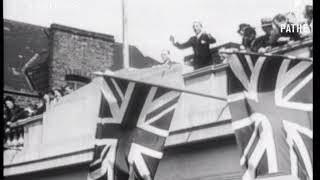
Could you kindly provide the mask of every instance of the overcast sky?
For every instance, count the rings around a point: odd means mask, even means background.
[[[162,49],[169,49],[173,60],[182,62],[183,57],[192,53],[191,49],[181,51],[173,47],[169,41],[169,35],[174,35],[178,41],[186,41],[193,33],[191,26],[194,20],[198,20],[202,21],[206,32],[210,32],[217,40],[217,45],[232,41],[235,42],[240,42],[240,37],[236,32],[239,24],[245,22],[257,27],[259,32],[260,19],[264,17],[272,17],[279,13],[288,12],[301,3],[303,0],[127,0],[128,2],[129,38],[130,44],[137,46],[145,55],[150,56],[158,60],[160,59],[160,53]],[[121,11],[121,0],[4,0],[4,18],[49,27],[51,23],[56,23],[69,26],[102,33],[114,35],[117,42],[121,42],[122,38]],[[304,0],[307,4],[310,0]]]

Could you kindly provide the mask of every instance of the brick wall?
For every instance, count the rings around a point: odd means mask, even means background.
[[[4,93],[3,96],[3,100],[6,96],[10,96],[14,98],[15,99],[15,103],[19,105],[19,106],[24,108],[30,105],[30,104],[34,104],[38,102],[39,102],[40,98],[31,97],[27,96],[18,95],[9,93]]]
[[[48,88],[59,87],[66,85],[66,75],[76,75],[88,79],[92,79],[92,72],[97,71],[104,71],[107,69],[116,70],[121,69],[123,65],[122,58],[122,47],[121,43],[115,43],[113,36],[109,35],[92,32],[56,24],[52,24],[49,28],[39,27],[34,25],[30,25],[38,31],[28,31],[25,29],[25,25],[21,27],[20,31],[16,31],[12,34],[6,36],[10,37],[8,41],[12,44],[20,45],[22,48],[12,52],[12,57],[15,57],[20,54],[20,49],[22,49],[26,46],[48,49],[49,55],[45,54],[30,65],[28,74],[34,86],[34,92],[28,91],[24,91],[27,93],[45,92]],[[150,67],[158,62],[150,58],[144,56],[135,46],[130,46],[130,52],[131,66],[137,68]],[[6,90],[22,91],[16,88],[25,82],[24,76],[20,82],[16,75],[10,74],[12,78],[5,79],[5,85],[13,81],[18,83],[12,84],[13,88],[3,88]],[[17,103],[24,106],[35,100],[34,99],[23,95],[21,96],[17,96]],[[34,40],[33,44],[27,43],[30,39]],[[22,42],[18,41],[22,36],[25,40]],[[11,69],[8,62],[5,69]],[[8,46],[11,50],[16,45]],[[15,60],[10,57],[6,57],[6,59]],[[79,84],[74,83],[76,87],[80,87]],[[16,68],[21,67],[16,64]],[[19,58],[16,63],[20,62]],[[10,22],[16,24],[18,22]],[[74,84],[72,82],[67,84]]]
[[[78,75],[83,76],[90,78],[92,77],[92,72],[97,71],[104,71],[110,68],[113,64],[113,54],[114,37],[107,35],[90,32],[82,30],[59,25],[53,24],[51,27],[51,47],[49,67],[50,74],[49,81],[50,87],[63,86],[66,84],[65,77],[67,74],[74,73]]]

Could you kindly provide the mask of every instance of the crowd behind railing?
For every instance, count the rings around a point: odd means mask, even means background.
[[[244,23],[239,25],[238,33],[242,36],[242,45],[241,49],[253,52],[259,52],[264,53],[272,48],[284,45],[294,41],[300,40],[307,36],[312,35],[313,31],[313,7],[309,5],[305,7],[304,15],[305,21],[301,22],[298,21],[295,14],[291,12],[284,14],[278,14],[273,18],[265,18],[261,19],[261,28],[265,34],[258,37],[255,28],[248,24]]]
[[[63,87],[57,88],[53,88],[45,93],[40,95],[41,98],[37,101],[34,101],[24,108],[21,107],[17,104],[15,99],[11,96],[5,96],[4,101],[3,109],[4,107],[3,116],[3,130],[5,137],[3,142],[5,147],[7,147],[23,145],[23,131],[24,131],[23,127],[17,126],[11,126],[18,121],[24,119],[34,116],[42,114],[49,108],[60,100],[64,96],[71,93],[73,90],[69,85]]]
[[[259,53],[263,53],[268,52],[273,49],[285,45],[289,45],[296,41],[302,40],[313,35],[313,5],[306,5],[302,14],[304,18],[303,20],[298,20],[296,14],[292,12],[285,13],[276,15],[272,18],[262,18],[260,26],[264,34],[262,35],[258,35],[257,28],[250,25],[251,24],[243,23],[239,24],[238,34],[242,37],[240,49],[236,48],[240,51]],[[179,49],[184,49],[192,47],[194,53],[192,59],[185,61],[186,64],[193,66],[194,70],[212,65],[212,55],[210,49],[210,45],[216,43],[215,38],[209,33],[204,30],[201,21],[194,21],[192,27],[195,33],[196,34],[184,42],[179,42],[172,36],[170,36],[170,40],[175,47]],[[164,50],[161,54],[162,64],[173,64],[169,56],[170,52],[168,50]],[[223,63],[225,58],[219,53],[221,57],[218,63],[214,60],[213,64]],[[218,52],[226,51],[226,47],[221,47]],[[311,55],[312,53],[312,46],[311,48]],[[234,49],[233,47],[228,49]]]

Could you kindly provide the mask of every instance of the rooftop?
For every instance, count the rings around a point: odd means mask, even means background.
[[[100,33],[84,30],[76,28],[63,25],[57,24],[52,24],[50,27],[51,30],[55,30],[54,29],[66,32],[73,34],[80,35],[80,36],[84,36],[92,38],[95,38],[107,41],[114,42],[114,36]]]
[[[9,90],[13,90],[25,92],[31,92],[32,90],[25,77],[22,72],[22,68],[29,62],[33,60],[32,65],[39,64],[45,62],[48,56],[49,46],[49,39],[46,33],[47,28],[40,26],[4,19],[4,55],[3,62],[5,66],[4,71],[4,75],[5,89]],[[35,54],[42,52],[37,58]]]
[[[57,24],[52,24],[50,28],[16,21],[12,20],[4,19],[4,67],[4,89],[9,92],[35,93],[32,87],[32,84],[24,74],[23,69],[32,67],[36,67],[46,63],[49,56],[50,42],[49,33],[50,35],[50,30],[56,29],[57,30],[88,37],[95,38],[114,43],[114,64],[111,68],[111,70],[117,70],[123,68],[122,55],[122,44],[114,41],[114,37],[111,35],[103,34],[84,30]],[[130,48],[130,52],[131,66],[137,68],[151,67],[152,65],[159,64],[156,60],[146,56],[136,47],[131,45]],[[39,56],[36,55],[38,52]]]

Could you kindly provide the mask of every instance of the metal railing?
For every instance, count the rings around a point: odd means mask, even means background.
[[[305,47],[309,47],[313,45],[313,36],[311,35],[306,35],[300,40],[294,41],[281,46],[275,47],[271,49],[264,53],[278,54],[281,54]],[[219,55],[219,49],[222,48],[234,48],[239,49],[240,45],[235,43],[228,43],[221,45],[210,49],[212,65],[219,65],[224,63],[224,59]],[[184,63],[188,65],[192,65],[192,62],[194,58],[194,54],[190,54],[192,55],[185,56],[184,59]]]

